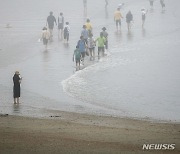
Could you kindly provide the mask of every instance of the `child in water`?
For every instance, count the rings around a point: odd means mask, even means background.
[[[76,71],[80,70],[80,65],[81,53],[78,46],[76,46],[76,50],[75,48],[73,56],[73,62],[75,59],[76,65]]]
[[[45,44],[45,49],[47,49],[48,40],[50,39],[50,33],[46,27],[45,26],[42,30],[42,34],[41,38],[43,41],[44,46]]]
[[[65,40],[67,44],[69,40],[69,33],[70,29],[69,22],[66,22],[66,24],[64,28],[64,42]]]

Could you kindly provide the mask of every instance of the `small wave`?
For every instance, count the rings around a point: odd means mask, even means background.
[[[118,56],[118,57],[113,56],[111,53],[112,52],[108,52],[106,57],[100,59],[99,62],[96,63],[92,65],[90,65],[82,70],[75,72],[75,74],[74,74],[68,78],[62,81],[61,84],[63,87],[63,91],[65,92],[72,97],[74,97],[77,99],[79,99],[85,101],[86,99],[82,94],[85,92],[91,91],[90,89],[94,90],[93,89],[95,88],[92,83],[90,84],[89,82],[91,81],[86,80],[90,72],[92,76],[93,75],[94,75],[98,72],[105,71],[112,68],[116,67],[120,65],[125,65],[136,62],[136,60],[122,58]],[[97,86],[96,87],[97,89]]]

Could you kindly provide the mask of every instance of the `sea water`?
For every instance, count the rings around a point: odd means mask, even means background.
[[[180,91],[179,78],[180,80],[179,61],[180,55],[179,51],[180,45],[180,22],[178,6],[180,2],[176,0],[172,2],[167,1],[165,11],[162,11],[159,1],[154,3],[154,9],[150,10],[149,2],[142,0],[135,1],[131,0],[125,1],[124,7],[121,11],[123,16],[121,31],[116,31],[115,23],[113,20],[113,14],[119,4],[114,0],[110,1],[107,9],[103,0],[96,1],[94,0],[88,1],[87,10],[87,15],[84,11],[83,5],[81,0],[72,1],[70,0],[39,0],[38,2],[34,0],[29,1],[17,0],[11,1],[9,0],[1,2],[0,17],[1,22],[0,25],[1,40],[0,52],[1,56],[0,67],[0,89],[2,94],[0,103],[1,113],[18,114],[25,115],[28,113],[35,114],[36,109],[45,109],[78,112],[107,115],[128,117],[144,119],[159,120],[179,122],[180,118],[179,109]],[[93,28],[94,38],[98,37],[102,27],[106,27],[109,34],[109,48],[107,56],[79,71],[75,72],[74,63],[72,60],[73,51],[79,38],[81,32],[82,26],[87,18],[90,18]],[[46,19],[52,10],[56,18],[60,12],[64,12],[65,21],[69,22],[71,27],[69,44],[65,44],[57,35],[57,27],[55,26],[53,37],[53,42],[50,42],[47,52],[44,48],[42,42],[38,41],[40,37],[42,28],[46,25]],[[21,87],[22,91],[20,108],[17,113],[17,108],[12,106],[12,77],[15,70],[19,70],[23,79]],[[125,16],[130,9],[134,19],[131,30],[128,32],[126,25]],[[141,8],[145,8],[149,9],[147,15],[144,28],[141,25]],[[89,63],[89,57],[85,62]]]

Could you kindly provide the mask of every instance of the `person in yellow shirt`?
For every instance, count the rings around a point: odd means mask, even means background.
[[[114,20],[116,23],[116,28],[118,32],[118,24],[121,30],[121,20],[123,17],[120,11],[120,7],[119,9],[118,7],[114,14]]]
[[[90,19],[87,19],[86,24],[85,22],[86,28],[88,31],[89,35],[92,34],[92,24],[90,23]]]

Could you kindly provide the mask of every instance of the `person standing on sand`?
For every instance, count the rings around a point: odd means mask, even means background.
[[[76,50],[75,48],[73,56],[73,62],[75,59],[76,65],[76,71],[80,70],[80,65],[81,53],[78,46],[76,46]]]
[[[58,38],[60,33],[61,33],[61,39],[63,35],[64,21],[64,17],[62,12],[61,12],[59,17],[58,18]]]
[[[94,41],[98,43],[98,59],[100,59],[100,52],[102,52],[102,56],[104,56],[104,52],[105,52],[104,48],[106,40],[103,36],[103,34],[101,31],[100,36],[101,37],[99,37]]]
[[[118,25],[120,30],[121,28],[121,19],[124,17],[121,15],[120,8],[117,8],[117,9],[114,14],[114,20],[116,23],[116,28],[118,32]]]
[[[149,0],[151,8],[152,10],[153,8],[154,0]]]
[[[129,31],[131,27],[131,23],[133,20],[133,16],[130,10],[126,15],[126,19],[128,31]]]
[[[42,34],[41,38],[43,41],[44,46],[45,44],[45,49],[47,49],[48,40],[50,39],[50,33],[46,27],[45,26],[42,30]]]
[[[13,77],[13,84],[14,82],[13,90],[14,104],[19,104],[20,90],[20,84],[22,80],[22,77],[21,79],[19,71],[16,71]]]
[[[52,39],[53,36],[53,32],[54,24],[55,22],[57,26],[56,19],[53,15],[53,12],[51,11],[49,16],[47,17],[47,21],[46,26],[48,23],[48,27],[50,32],[50,36]]]
[[[69,22],[66,22],[66,24],[64,28],[64,42],[68,43],[69,39],[69,35],[70,29]]]

